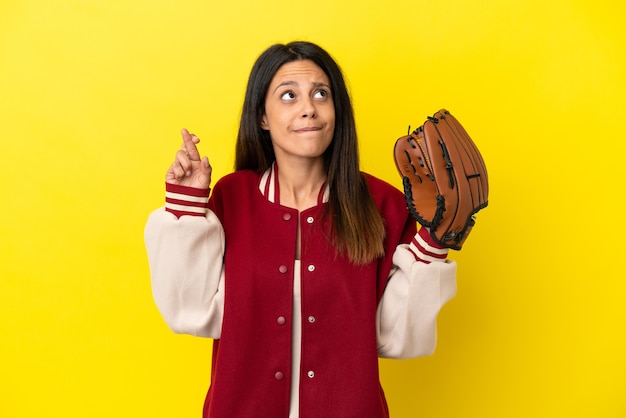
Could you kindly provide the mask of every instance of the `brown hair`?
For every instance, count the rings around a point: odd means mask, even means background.
[[[310,42],[292,42],[285,45],[277,44],[270,47],[261,54],[253,66],[246,90],[236,147],[235,170],[247,169],[262,172],[268,169],[275,160],[274,152],[268,131],[261,129],[260,122],[265,112],[265,101],[268,88],[274,76],[280,67],[286,63],[301,60],[311,60],[325,72],[330,81],[336,119],[333,139],[324,155],[324,159],[330,193],[327,211],[331,227],[331,242],[335,247],[337,254],[346,254],[354,264],[365,264],[383,255],[385,232],[383,220],[375,205],[366,182],[359,168],[358,144],[353,110],[349,94],[340,67],[324,49]]]

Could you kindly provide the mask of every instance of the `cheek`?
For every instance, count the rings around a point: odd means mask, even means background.
[[[328,120],[329,121],[328,125],[330,130],[334,132],[335,122],[336,122],[335,117],[334,111],[333,111],[330,116]]]
[[[270,127],[274,130],[279,130],[289,125],[289,120],[290,120],[288,112],[284,111],[277,111],[274,109],[266,111],[266,119]]]
[[[334,126],[336,118],[335,115],[335,111],[334,106],[330,106],[330,108],[328,112],[328,120],[332,122],[330,123]]]

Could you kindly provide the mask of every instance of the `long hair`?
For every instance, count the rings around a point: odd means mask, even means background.
[[[330,222],[330,239],[338,254],[346,254],[353,264],[365,264],[383,255],[385,232],[383,220],[375,205],[365,180],[360,171],[357,136],[352,104],[340,67],[324,49],[310,42],[292,42],[287,44],[277,44],[270,47],[261,54],[254,64],[250,74],[243,106],[236,146],[235,170],[249,169],[261,173],[268,169],[275,160],[275,156],[269,132],[261,128],[261,120],[265,112],[265,100],[269,86],[274,76],[281,66],[287,63],[299,60],[310,60],[322,69],[329,78],[335,112],[335,125],[333,139],[324,154],[324,161],[330,193],[326,214]]]

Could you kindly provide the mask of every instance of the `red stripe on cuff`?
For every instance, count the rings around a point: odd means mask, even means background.
[[[210,188],[205,189],[173,184],[166,182],[166,191],[172,193],[183,194],[195,197],[208,197],[210,193]]]
[[[447,248],[441,246],[434,242],[427,228],[422,227],[413,239],[408,247],[409,251],[413,254],[416,260],[426,263],[444,261],[446,260],[448,252]]]
[[[170,204],[181,205],[187,206],[194,207],[208,208],[208,201],[200,202],[196,202],[185,200],[177,199],[166,197],[166,203]]]
[[[445,260],[447,257],[447,252],[442,254],[440,253],[436,253],[429,251],[426,247],[422,246],[420,242],[414,238],[411,243],[416,247],[420,254],[430,257],[442,260]]]
[[[178,218],[182,216],[205,216],[206,210],[208,207],[208,197],[210,193],[210,189],[203,189],[186,186],[171,184],[166,182],[166,193],[173,193],[181,195],[181,199],[172,198],[166,196],[166,203],[165,210],[173,214]],[[197,202],[190,200],[184,200],[185,195],[196,200],[201,197],[203,201]],[[205,210],[199,213],[192,211],[193,208],[201,208]],[[176,209],[169,207],[175,205],[182,207],[180,209]],[[190,210],[184,210],[185,206]]]
[[[430,234],[430,231],[425,227],[421,227],[419,231],[418,232],[419,236],[429,245],[435,248],[439,249],[443,249],[446,248],[442,246],[435,241]]]
[[[427,264],[430,264],[430,261],[424,260],[425,259],[420,258],[419,254],[418,254],[414,251],[413,251],[411,247],[407,247],[408,251],[409,250],[416,260]]]

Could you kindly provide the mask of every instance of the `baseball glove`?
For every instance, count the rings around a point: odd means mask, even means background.
[[[404,192],[409,210],[414,219],[429,230],[431,235],[436,242],[447,248],[460,250],[475,222],[475,213],[488,205],[488,178],[485,164],[479,150],[460,123],[446,109],[442,109],[431,117],[428,117],[424,124],[411,133],[398,139],[394,148],[394,157],[398,171],[403,180]]]

